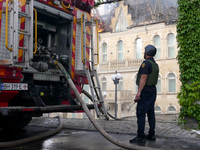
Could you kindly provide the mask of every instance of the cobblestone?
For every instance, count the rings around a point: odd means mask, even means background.
[[[200,150],[200,136],[196,133],[189,130],[184,129],[182,126],[178,125],[178,122],[164,122],[158,121],[156,124],[156,138],[157,136],[156,142],[154,142],[148,141],[146,147],[145,145],[145,149],[157,148],[160,150],[176,149],[177,150],[187,150],[189,149]],[[102,120],[96,119],[97,122],[106,132],[116,134],[123,134],[130,137],[135,137],[137,133],[137,123],[135,119],[131,120],[132,119],[112,120]],[[87,119],[72,119],[66,118],[68,119],[62,119],[63,125],[63,129],[78,130],[85,131],[83,130],[90,131],[96,131],[96,130],[92,123]],[[57,125],[57,119],[53,118],[35,118],[37,119],[33,119],[30,125],[37,126],[56,127]],[[146,133],[148,132],[149,126],[148,128],[148,123],[146,123],[146,127],[145,129]]]
[[[157,136],[168,137],[174,137],[181,138],[179,137],[188,138],[195,138],[199,136],[198,134],[191,131],[183,128],[176,122],[169,123],[163,122],[157,122],[156,125],[156,134]],[[103,129],[108,132],[113,133],[132,134],[136,135],[137,133],[137,122],[133,120],[100,120],[98,119],[96,120]],[[72,129],[85,130],[94,131],[96,130],[92,123],[87,119],[72,119],[66,118],[68,119],[63,119],[63,124],[64,124],[63,128]],[[44,119],[49,120],[45,122],[50,122],[52,123],[45,126],[56,126],[56,121],[52,121],[55,119],[53,118],[46,118]],[[145,132],[147,133],[149,128],[148,124],[146,121]]]

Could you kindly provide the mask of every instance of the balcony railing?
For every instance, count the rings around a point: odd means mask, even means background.
[[[117,101],[122,103],[125,102],[130,102],[134,99],[134,95],[132,94],[132,90],[118,90],[117,93]],[[105,99],[105,102],[114,103],[115,101],[115,90],[110,90],[106,91],[107,95]]]
[[[136,59],[132,60],[128,60],[120,61],[115,61],[103,62],[99,64],[99,70],[103,70],[101,69],[106,70],[121,69],[127,68],[132,69],[130,68],[136,69],[136,68],[138,69],[141,64],[143,60],[141,59]]]

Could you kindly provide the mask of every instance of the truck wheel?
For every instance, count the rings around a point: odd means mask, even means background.
[[[3,128],[5,130],[19,130],[23,128],[24,127],[29,124],[32,119],[32,117],[18,116],[0,116],[0,128]]]

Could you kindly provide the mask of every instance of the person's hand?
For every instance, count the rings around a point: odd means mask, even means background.
[[[140,97],[140,93],[137,93],[135,97],[135,100],[133,101],[138,102],[141,98]]]

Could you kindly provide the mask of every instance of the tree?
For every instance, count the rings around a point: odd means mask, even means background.
[[[198,127],[200,128],[200,103],[199,105],[200,99],[200,60],[199,62],[200,54],[200,26],[199,28],[200,22],[200,14],[199,16],[200,8],[200,1],[198,0],[188,0],[190,1],[182,0],[178,0],[178,8],[179,16],[177,26],[177,38],[179,50],[177,58],[178,59],[180,74],[180,79],[182,83],[181,90],[179,94],[178,93],[179,103],[181,107],[180,115],[179,116],[184,123],[186,123],[185,116],[189,117],[194,118],[198,121],[199,125]]]

